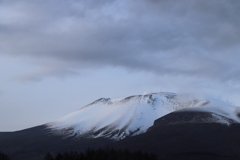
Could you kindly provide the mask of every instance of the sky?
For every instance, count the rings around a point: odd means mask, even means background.
[[[0,0],[0,131],[15,131],[47,123],[74,111],[83,106],[88,104],[97,99],[104,97],[113,98],[160,91],[180,93],[199,93],[216,97],[235,105],[240,106],[240,44],[240,0],[180,0],[74,0]]]

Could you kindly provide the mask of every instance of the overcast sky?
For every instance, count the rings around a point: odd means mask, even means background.
[[[240,0],[234,0],[145,0],[31,0],[0,0],[0,131],[13,131],[43,124],[61,117],[101,97],[107,97],[114,98],[147,92],[166,91],[179,93],[186,92],[196,92],[217,97],[236,105],[240,105],[240,35]]]

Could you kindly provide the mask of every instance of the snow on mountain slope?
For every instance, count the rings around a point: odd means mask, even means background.
[[[220,101],[214,100],[212,98],[211,102],[206,105],[201,107],[187,108],[179,111],[179,112],[184,111],[193,111],[206,112],[211,113],[212,116],[206,119],[202,119],[201,121],[205,123],[212,123],[212,122],[216,123],[220,123],[224,124],[229,125],[232,123],[240,123],[240,107],[233,106],[229,104],[224,103]],[[195,120],[191,121],[194,122],[194,121]],[[187,122],[190,123],[192,122]],[[196,121],[195,123],[197,123]]]
[[[129,136],[134,136],[146,132],[148,128],[152,126],[155,120],[169,113],[185,109],[196,110],[213,113],[216,118],[209,119],[208,122],[225,123],[224,119],[220,117],[228,116],[238,122],[238,111],[240,110],[233,106],[232,109],[219,110],[219,108],[214,106],[218,106],[221,104],[214,101],[211,101],[204,98],[197,98],[192,96],[180,95],[179,96],[173,93],[160,92],[144,95],[139,95],[122,98],[111,99],[109,98],[102,98],[60,119],[56,121],[47,124],[53,133],[62,135],[79,137],[84,136],[92,138],[103,137],[119,140]]]

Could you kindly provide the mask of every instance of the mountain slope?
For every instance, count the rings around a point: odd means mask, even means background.
[[[90,147],[93,148],[98,148],[106,145],[113,142],[111,140],[99,138],[93,139],[89,139],[81,138],[77,139],[73,138],[67,138],[60,136],[51,134],[47,128],[46,130],[46,125],[43,125],[15,132],[0,132],[0,151],[6,154],[13,160],[43,160],[44,156],[48,152],[55,153],[69,151],[83,151]]]
[[[53,134],[44,125],[16,132],[0,133],[0,150],[10,156],[11,159],[16,160],[42,160],[44,156],[47,152],[54,153],[69,151],[83,151],[90,147],[93,148],[110,148],[121,149],[140,150],[156,154],[164,159],[180,159],[179,154],[184,160],[189,158],[189,154],[197,155],[200,157],[205,157],[202,159],[217,159],[219,160],[239,156],[240,158],[240,124],[238,123],[232,122],[232,120],[225,117],[231,124],[227,125],[222,123],[209,122],[205,123],[205,119],[210,119],[214,117],[212,113],[196,111],[182,111],[180,112],[173,112],[162,117],[156,120],[153,126],[148,129],[145,133],[135,136],[131,136],[119,141],[115,141],[107,138],[90,138],[80,137],[76,138],[72,137],[65,137]],[[195,119],[194,123],[187,123]],[[195,159],[191,155],[189,159]]]
[[[115,148],[121,149],[128,148],[132,150],[140,150],[156,154],[164,159],[181,159],[178,155],[182,155],[184,157],[182,159],[202,159],[198,157],[204,156],[203,160],[204,159],[240,159],[240,123],[231,123],[230,125],[226,125],[221,123],[205,123],[204,119],[210,119],[215,117],[211,113],[205,112],[192,112],[184,111],[182,112],[174,112],[167,115],[155,121],[154,125],[149,129],[146,133],[132,137],[129,137],[121,141],[119,141],[113,144]],[[188,123],[188,120],[198,119],[193,123]],[[225,118],[230,122],[233,120]],[[200,156],[195,158],[194,155]]]

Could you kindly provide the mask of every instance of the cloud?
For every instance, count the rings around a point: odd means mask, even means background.
[[[73,76],[79,75],[79,73],[74,71],[68,70],[64,68],[56,68],[44,67],[46,68],[41,68],[37,70],[34,70],[34,71],[19,75],[15,77],[14,76],[14,81],[15,80],[23,82],[29,82],[29,81],[33,82],[37,82],[42,81],[43,78],[50,77],[55,77],[64,79],[66,77],[70,75]]]
[[[31,58],[43,63],[46,61],[60,64],[63,73],[67,70],[113,66],[121,67],[135,71],[146,71],[155,73],[158,75],[167,75],[171,76],[180,75],[188,77],[198,77],[215,80],[236,82],[240,80],[240,68],[238,60],[240,59],[240,48],[239,44],[240,38],[240,25],[239,12],[240,2],[236,1],[218,0],[206,1],[208,0],[199,0],[195,1],[187,0],[180,1],[166,0],[117,0],[111,1],[107,0],[93,1],[94,0],[85,1],[47,0],[39,1],[19,0],[21,1],[0,1],[0,54]],[[51,75],[52,69],[50,68],[47,74],[40,72],[36,72],[34,76],[30,74],[33,79],[38,80],[43,76]],[[23,79],[28,78],[26,75]]]

